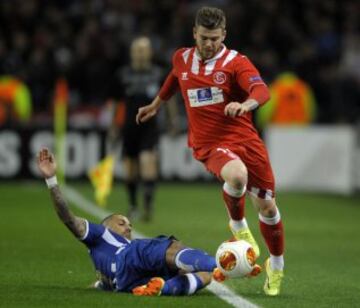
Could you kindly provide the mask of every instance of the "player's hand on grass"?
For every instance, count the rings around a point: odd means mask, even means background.
[[[54,156],[47,148],[42,148],[39,152],[37,157],[37,161],[38,167],[40,171],[44,178],[49,178],[55,175],[56,171],[56,164]]]

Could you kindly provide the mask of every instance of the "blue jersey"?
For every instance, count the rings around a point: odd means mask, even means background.
[[[162,236],[151,239],[137,239],[131,241],[115,233],[101,225],[90,223],[86,220],[86,231],[85,236],[80,240],[89,248],[89,252],[96,270],[101,273],[103,280],[105,279],[106,283],[114,289],[118,291],[131,291],[134,287],[145,284],[153,277],[158,276],[167,279],[177,274],[168,270],[166,263],[166,251],[172,242],[174,238]]]
[[[85,236],[81,239],[84,244],[89,248],[89,253],[91,257],[96,270],[104,276],[106,276],[109,281],[113,282],[115,278],[116,271],[118,267],[116,255],[118,255],[131,241],[113,232],[106,228],[102,225],[90,223],[86,220],[86,231]]]

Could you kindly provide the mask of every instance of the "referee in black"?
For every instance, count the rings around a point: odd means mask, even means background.
[[[139,108],[149,103],[158,92],[165,77],[164,73],[161,68],[152,63],[152,48],[150,38],[144,36],[133,39],[130,49],[130,65],[121,67],[115,74],[110,90],[111,99],[124,104],[125,108],[125,116],[122,126],[118,127],[115,122],[115,116],[110,129],[110,138],[114,143],[121,130],[122,142],[122,158],[125,181],[128,195],[129,209],[127,216],[131,219],[137,219],[140,215],[138,205],[137,194],[140,182],[142,185],[142,190],[144,210],[141,217],[144,221],[150,221],[152,217],[155,186],[158,175],[158,157],[157,148],[159,137],[159,128],[155,117],[141,125],[136,125],[136,115]]]

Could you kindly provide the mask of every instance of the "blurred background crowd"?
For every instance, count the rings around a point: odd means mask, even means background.
[[[217,0],[201,1],[179,0],[84,0],[80,1],[62,0],[1,0],[0,5],[0,78],[16,78],[28,87],[32,102],[33,118],[42,114],[50,114],[56,80],[60,77],[65,77],[69,85],[69,106],[71,113],[80,110],[101,108],[109,98],[109,87],[115,71],[129,61],[129,46],[132,39],[139,35],[150,36],[154,50],[154,61],[166,69],[170,69],[171,55],[178,47],[193,45],[192,29],[195,12],[201,5],[211,5],[221,7],[227,15],[227,47],[238,50],[247,55],[259,69],[266,82],[271,84],[281,72],[293,72],[313,90],[317,108],[315,123],[355,123],[360,121],[360,31],[359,21],[360,2],[356,0],[291,0]]]

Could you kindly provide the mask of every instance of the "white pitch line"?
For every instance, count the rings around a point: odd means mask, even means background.
[[[87,199],[73,188],[67,186],[63,188],[66,198],[76,207],[101,220],[112,213],[96,206],[95,204]],[[242,308],[257,308],[260,307],[256,305],[235,293],[223,284],[217,283],[219,282],[212,281],[212,283],[206,288],[211,292],[229,304],[235,307]],[[132,233],[135,238],[146,238],[145,235],[133,230]]]

